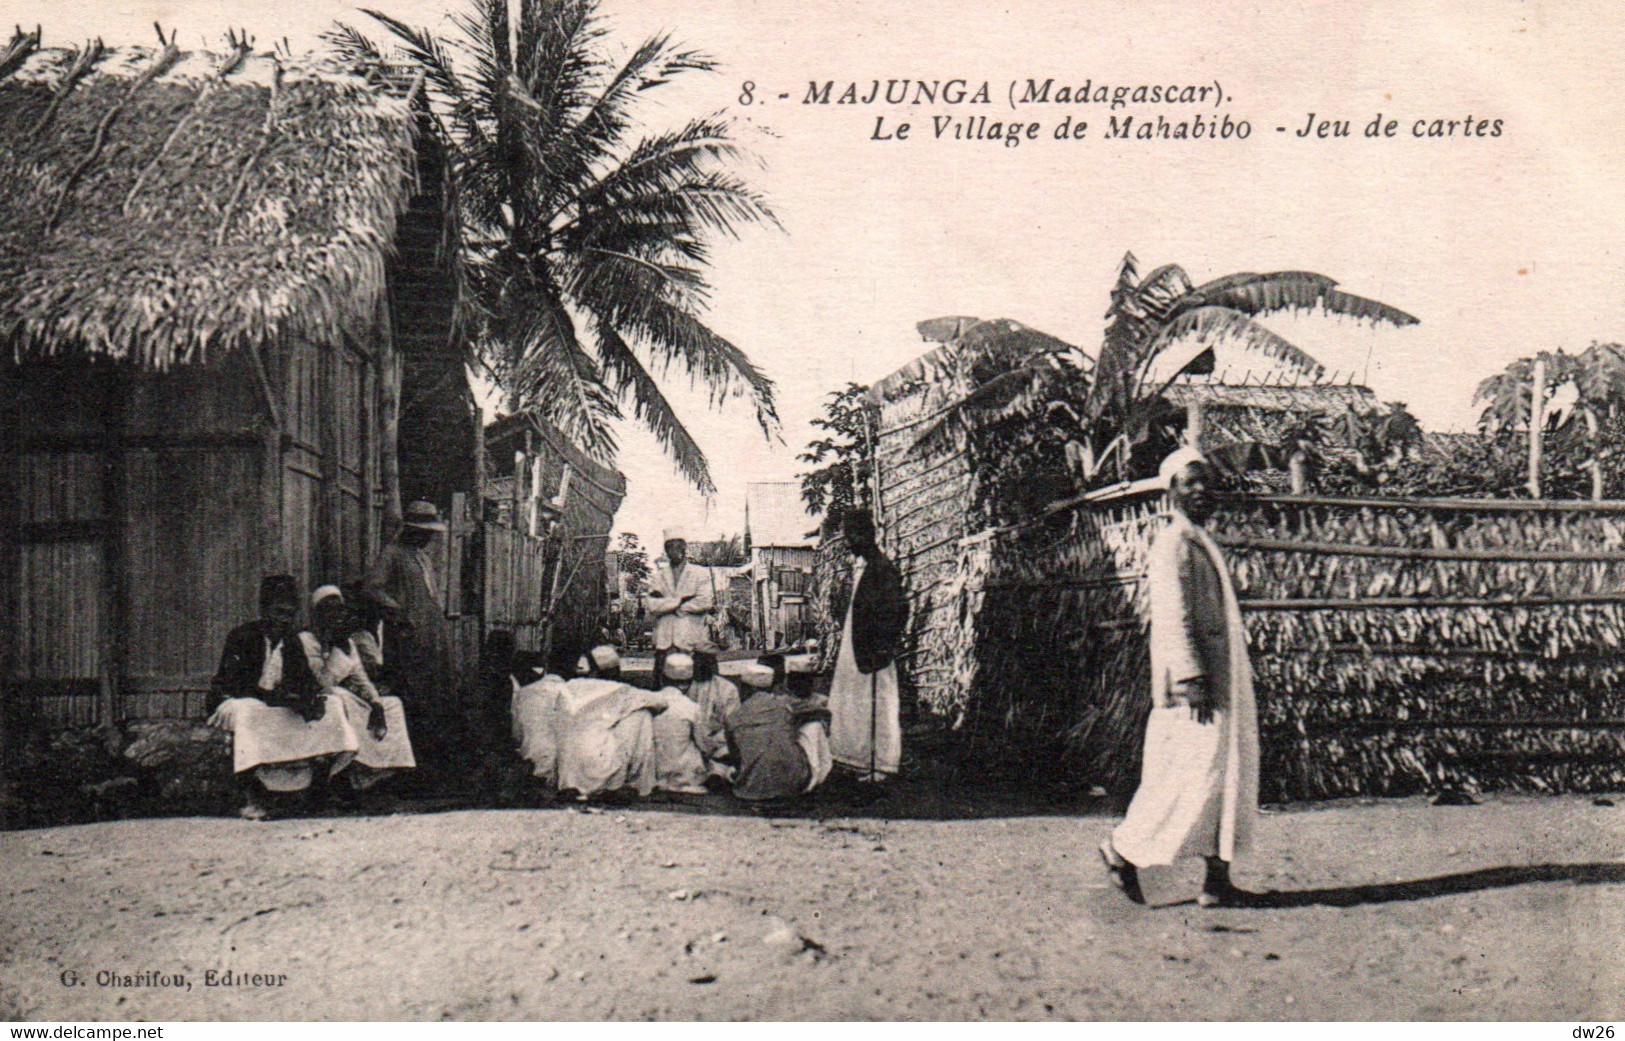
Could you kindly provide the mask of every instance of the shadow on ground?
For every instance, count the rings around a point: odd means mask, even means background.
[[[1584,885],[1625,883],[1625,864],[1614,862],[1551,864],[1489,868],[1394,883],[1379,883],[1293,891],[1268,891],[1254,894],[1246,906],[1261,908],[1291,908],[1315,906],[1346,907],[1409,901],[1538,883],[1567,882]]]

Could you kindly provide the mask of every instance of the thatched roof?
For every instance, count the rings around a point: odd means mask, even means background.
[[[412,127],[407,87],[377,87],[317,59],[292,60],[241,51],[226,55],[147,48],[108,49],[38,51],[0,84],[0,335],[13,359],[80,350],[160,368],[291,333],[329,343],[341,331],[370,325],[385,286],[384,263],[396,219],[412,188]]]
[[[1308,383],[1296,384],[1235,384],[1200,381],[1182,381],[1171,384],[1162,395],[1172,404],[1183,407],[1195,402],[1218,408],[1241,408],[1300,413],[1340,413],[1350,408],[1372,408],[1378,403],[1370,388],[1354,384]]]

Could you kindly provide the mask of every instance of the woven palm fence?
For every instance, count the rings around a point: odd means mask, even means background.
[[[1225,548],[1242,603],[1259,700],[1264,798],[1275,800],[1402,794],[1450,788],[1547,792],[1625,789],[1625,503],[1375,499],[1255,495],[1229,500],[1209,527]],[[966,539],[951,583],[961,617],[940,639],[952,649],[953,682],[920,692],[933,710],[953,719],[981,762],[1125,791],[1133,788],[1150,694],[1143,562],[1166,507],[1155,489],[1133,487],[1088,499],[1038,525]]]
[[[968,532],[967,509],[973,494],[973,475],[965,450],[963,431],[954,431],[948,448],[928,453],[917,450],[919,437],[971,386],[967,373],[968,359],[951,347],[938,347],[872,387],[870,416],[875,478],[875,513],[881,529],[881,546],[902,571],[911,607],[900,655],[904,688],[932,705],[952,683],[952,651],[949,641],[958,621],[958,605],[947,589],[956,572],[959,542]],[[843,580],[839,572],[851,563],[837,556],[822,569],[837,572],[821,582],[836,588]],[[934,335],[952,340],[967,318]],[[922,323],[922,333],[933,323]]]

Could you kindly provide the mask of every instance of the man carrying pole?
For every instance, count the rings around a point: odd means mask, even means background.
[[[854,508],[843,520],[843,535],[848,551],[858,558],[830,693],[831,741],[834,763],[866,782],[880,781],[897,773],[901,756],[898,682],[894,658],[907,621],[908,608],[899,571],[879,550],[872,513]]]
[[[1202,526],[1213,513],[1210,466],[1193,449],[1183,448],[1170,455],[1159,470],[1173,506],[1171,522],[1153,540],[1148,563],[1152,705],[1146,731],[1141,782],[1122,822],[1101,845],[1101,854],[1114,881],[1136,903],[1144,903],[1138,876],[1140,867],[1169,865],[1181,857],[1200,856],[1206,860],[1206,877],[1197,903],[1204,907],[1244,904],[1248,895],[1230,882],[1230,864],[1250,843],[1258,796],[1258,733],[1251,671],[1238,601],[1224,560],[1216,543]]]

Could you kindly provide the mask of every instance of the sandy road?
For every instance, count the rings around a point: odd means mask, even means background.
[[[784,819],[672,809],[475,811],[247,824],[231,819],[143,820],[0,834],[0,1018],[59,1019],[631,1019],[650,1018],[1617,1019],[1625,1017],[1625,812],[1580,798],[1503,798],[1472,807],[1432,807],[1420,799],[1296,809],[1264,817],[1259,856],[1236,873],[1242,885],[1278,891],[1270,907],[1202,912],[1192,904],[1197,869],[1147,879],[1155,910],[1135,909],[1108,887],[1092,847],[1112,818],[1019,805],[957,807],[895,801],[872,814],[841,806]],[[98,985],[96,974],[184,976],[188,987]],[[208,971],[262,974],[276,985],[205,986]]]

